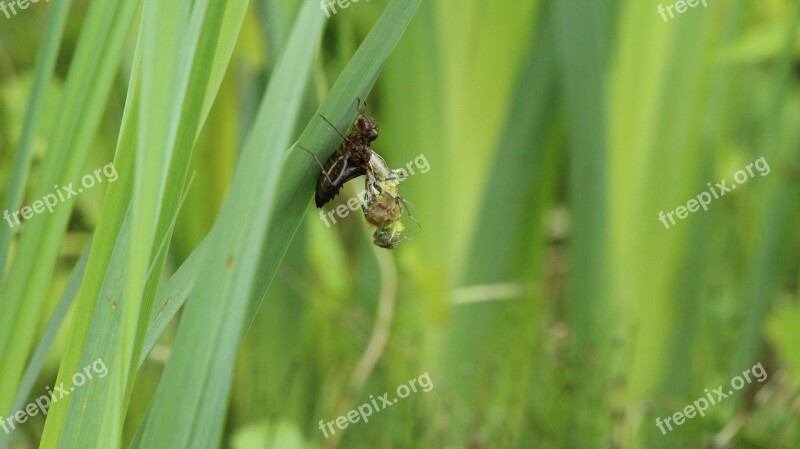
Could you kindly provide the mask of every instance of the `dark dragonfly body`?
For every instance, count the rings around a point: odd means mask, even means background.
[[[320,208],[336,196],[344,183],[352,179],[366,174],[370,168],[370,161],[372,154],[371,144],[378,136],[378,127],[374,120],[362,114],[367,104],[363,102],[358,109],[359,115],[348,134],[344,135],[329,121],[324,117],[320,116],[341,135],[343,139],[339,147],[324,165],[316,183],[315,200],[316,207]]]
[[[372,152],[369,146],[365,146],[359,145],[353,148],[345,148],[344,141],[341,147],[337,149],[324,166],[317,180],[315,195],[315,203],[317,208],[320,208],[335,197],[343,185],[348,181],[352,179],[366,174]]]

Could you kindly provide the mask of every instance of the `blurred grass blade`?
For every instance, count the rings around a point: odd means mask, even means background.
[[[785,205],[796,202],[797,194],[796,182],[781,182],[776,179],[767,201],[768,206],[759,225],[762,231],[755,234],[762,238],[757,245],[752,265],[747,277],[742,302],[745,306],[743,329],[740,350],[737,354],[736,364],[731,367],[732,372],[751,365],[758,357],[758,350],[761,343],[765,316],[779,285],[778,278],[785,275],[792,248],[785,244],[797,231],[797,224],[792,218],[794,212]],[[800,7],[795,5],[793,14],[789,22],[782,54],[775,68],[773,89],[770,93],[770,107],[767,115],[763,119],[763,133],[760,137],[763,150],[771,162],[779,161],[786,162],[795,167],[800,166],[800,157],[796,143],[790,143],[784,154],[780,154],[777,149],[782,147],[779,136],[783,135],[781,128],[787,126],[782,118],[785,114],[785,96],[795,71],[798,29],[800,29]]]
[[[530,248],[520,248],[519,241],[527,241],[529,235],[537,235],[541,232],[537,224],[544,222],[541,216],[527,216],[518,211],[523,204],[527,207],[538,200],[539,204],[552,202],[551,198],[540,198],[551,166],[549,162],[548,130],[552,127],[556,100],[556,85],[554,37],[555,30],[551,21],[544,20],[538,26],[536,40],[530,44],[530,50],[523,61],[522,68],[505,121],[505,128],[500,134],[494,163],[483,199],[482,211],[474,235],[469,263],[463,277],[472,284],[500,282],[509,280],[520,252],[530,254]],[[524,177],[518,176],[520,166],[530,170]],[[515,197],[515,201],[498,201],[498,199]],[[495,232],[502,227],[507,231],[501,233]],[[550,16],[543,12],[545,18]]]
[[[53,77],[53,73],[62,39],[71,0],[63,0],[55,4],[50,10],[45,24],[41,47],[37,55],[35,64],[34,79],[21,137],[15,152],[11,172],[12,176],[9,182],[9,187],[6,195],[5,210],[14,211],[20,208],[31,160],[33,142],[40,122],[42,109],[45,99],[45,92]],[[13,234],[13,229],[0,226],[0,280],[3,277],[8,259],[8,252]]]
[[[489,173],[474,234],[465,273],[459,279],[472,285],[486,283],[497,289],[502,282],[527,282],[540,279],[537,272],[541,264],[540,255],[548,253],[544,247],[547,241],[541,238],[546,207],[554,201],[554,187],[558,164],[553,162],[559,155],[557,146],[550,144],[554,119],[558,116],[555,30],[552,21],[548,21],[550,7],[546,7],[537,17],[536,36],[523,60],[504,125],[496,145],[494,164]],[[453,391],[470,411],[484,407],[485,392],[474,388],[475,382],[460,377],[461,367],[469,365],[485,365],[496,363],[494,350],[486,354],[475,350],[500,335],[498,329],[518,329],[521,333],[526,325],[510,319],[510,315],[537,318],[540,314],[538,300],[484,302],[454,307],[439,362],[443,375],[450,379]],[[542,358],[531,356],[529,346],[516,346],[510,351],[527,351],[518,363],[500,365],[489,374],[493,378],[511,369],[507,386],[497,386],[497,396],[508,390],[524,392],[531,380],[527,370],[530,365],[543,365]],[[468,434],[469,419],[453,424],[453,434]],[[524,288],[511,288],[513,299],[530,299]],[[510,353],[502,352],[504,361],[514,356]],[[520,167],[525,167],[524,175],[520,175]]]
[[[568,400],[562,402],[561,411],[582,409],[573,422],[563,421],[558,431],[562,439],[560,445],[564,447],[589,447],[607,439],[610,432],[608,417],[602,411],[607,409],[608,364],[603,364],[609,340],[608,311],[602,306],[607,297],[606,271],[608,251],[607,212],[607,178],[608,156],[605,108],[606,102],[606,79],[610,37],[603,4],[576,0],[559,0],[554,3],[557,48],[562,72],[566,112],[569,119],[567,135],[569,139],[568,195],[572,227],[570,237],[571,284],[567,304],[568,325],[575,338],[570,353],[570,365],[560,387],[569,392]],[[572,388],[577,376],[581,376],[580,388]],[[593,373],[589,380],[582,376],[587,372]],[[587,404],[586,397],[593,398]]]

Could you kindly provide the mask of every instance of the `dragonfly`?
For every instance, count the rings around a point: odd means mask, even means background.
[[[313,156],[322,171],[317,179],[315,191],[315,204],[318,209],[334,198],[345,183],[359,176],[366,175],[370,168],[370,161],[374,153],[371,147],[372,142],[378,138],[378,126],[374,119],[365,115],[366,103],[358,100],[358,115],[347,135],[343,133],[324,116],[319,116],[342,137],[342,141],[337,149],[323,165],[314,153],[301,146],[299,147]]]

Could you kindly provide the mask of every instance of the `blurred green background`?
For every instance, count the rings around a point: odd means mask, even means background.
[[[421,227],[405,218],[407,240],[391,251],[375,248],[359,210],[327,228],[312,204],[295,234],[239,350],[221,441],[208,443],[232,449],[292,448],[800,448],[800,125],[800,7],[790,0],[708,2],[664,22],[654,0],[532,0],[507,2],[428,0],[422,2],[367,99],[369,113],[381,126],[373,148],[395,169],[422,155],[431,167],[400,184]],[[252,0],[248,6],[229,65],[194,150],[189,171],[195,175],[175,226],[161,280],[166,283],[213,227],[228,190],[242,146],[301,4],[294,0]],[[55,3],[39,2],[9,19],[0,13],[0,200],[6,205],[15,152],[21,136],[46,17]],[[355,2],[328,18],[302,101],[296,140],[351,58],[389,1]],[[99,223],[106,185],[79,195],[58,244],[58,258],[35,322],[35,342],[42,337],[78,259]],[[46,88],[22,205],[38,198],[32,190],[48,150],[51,129],[65,119],[57,109],[91,1],[72,3],[53,79]],[[80,174],[113,161],[134,60],[137,16]],[[127,408],[121,444],[127,447],[147,410],[173,348],[176,318],[139,371]],[[326,439],[320,425],[426,373],[434,385]],[[666,230],[657,217],[687,202],[762,156],[771,168]],[[656,424],[760,362],[768,375],[664,435]],[[70,313],[55,339],[28,401],[53,384],[69,346]],[[46,420],[37,415],[14,432],[8,448],[38,448]],[[16,358],[0,351],[0,368],[24,365],[34,351],[31,347]],[[361,180],[350,182],[326,213],[364,187]],[[303,185],[302,199],[311,200],[314,182]],[[13,397],[0,397],[3,417]],[[9,265],[18,254],[12,240]],[[0,394],[19,391],[9,384]]]

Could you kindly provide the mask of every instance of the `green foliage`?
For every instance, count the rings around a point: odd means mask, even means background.
[[[475,0],[395,0],[328,4],[328,18],[317,0],[80,0],[32,3],[7,20],[0,11],[0,200],[11,213],[112,162],[119,176],[14,226],[0,225],[0,423],[62,383],[70,393],[0,438],[0,448],[332,448],[336,447],[561,448],[796,448],[800,442],[797,417],[800,219],[800,88],[800,8],[789,0],[709,2],[663,21],[655,4],[636,0],[487,2]],[[342,214],[364,183],[352,181],[322,211],[308,208],[319,166],[299,145],[327,161],[342,139],[319,115],[344,132],[355,118],[358,98],[381,126],[373,148],[393,167],[415,171],[399,185],[421,227],[404,218],[406,240],[390,251],[375,247],[360,209]],[[656,424],[760,363],[768,374],[664,435]],[[671,212],[762,156],[770,169],[666,227],[658,216]],[[427,373],[433,385],[372,414],[368,422],[337,419]],[[74,377],[98,359],[106,362],[108,374],[80,384]]]

